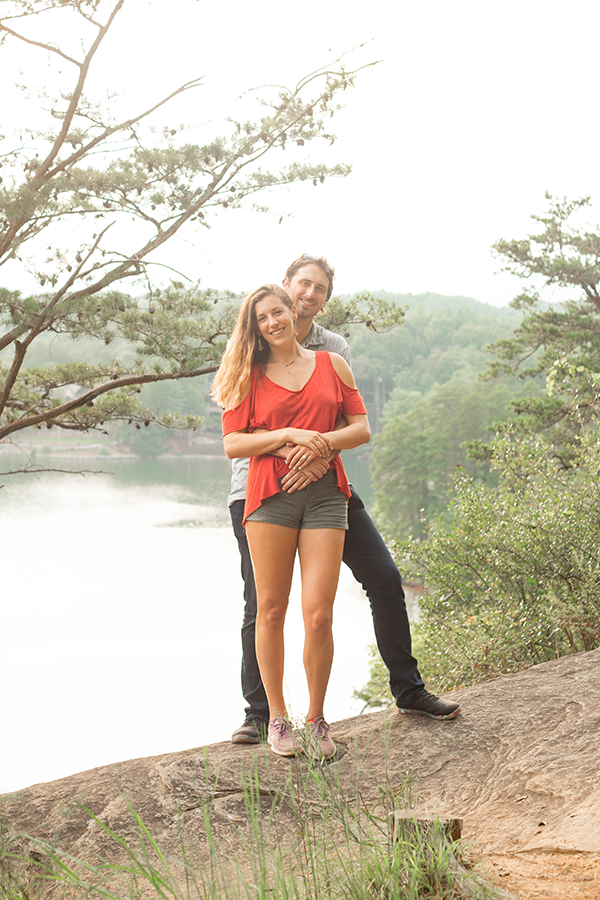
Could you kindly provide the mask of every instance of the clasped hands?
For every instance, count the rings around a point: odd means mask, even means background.
[[[290,470],[280,481],[283,490],[289,493],[305,488],[308,484],[318,481],[329,469],[333,447],[330,439],[317,432],[310,432],[299,429],[295,444],[289,441],[283,449],[285,458]]]

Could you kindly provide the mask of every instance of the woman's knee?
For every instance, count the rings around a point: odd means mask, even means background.
[[[283,629],[287,608],[287,602],[284,604],[277,604],[261,603],[259,599],[256,621],[258,626],[262,625],[270,629],[276,630]]]
[[[333,619],[332,613],[328,610],[313,610],[305,614],[304,618],[305,626],[305,632],[310,634],[314,639],[322,639],[327,637],[331,634]]]

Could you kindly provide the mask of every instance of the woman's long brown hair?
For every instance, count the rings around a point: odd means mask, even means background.
[[[260,335],[256,320],[255,309],[256,304],[270,295],[275,295],[290,309],[294,306],[287,293],[277,284],[264,284],[246,297],[240,308],[237,321],[213,382],[211,394],[217,404],[225,408],[230,409],[238,405],[248,389],[252,367],[258,364],[264,367],[270,352],[268,345],[259,342]]]

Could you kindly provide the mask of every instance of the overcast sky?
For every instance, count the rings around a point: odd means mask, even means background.
[[[531,228],[530,215],[545,210],[544,190],[571,197],[587,194],[598,200],[597,101],[597,36],[600,31],[600,4],[595,0],[523,0],[407,3],[402,0],[370,0],[369,4],[309,0],[300,5],[271,2],[210,4],[193,0],[128,0],[94,72],[96,86],[120,90],[119,108],[131,110],[193,76],[204,76],[203,86],[173,107],[173,121],[199,125],[212,120],[218,133],[221,119],[240,108],[239,94],[251,87],[269,83],[290,84],[344,52],[367,42],[346,60],[349,66],[382,60],[358,76],[356,87],[345,95],[346,107],[332,122],[340,140],[332,147],[310,145],[316,160],[351,163],[352,175],[316,188],[305,184],[270,194],[271,214],[229,211],[219,216],[210,232],[189,230],[175,239],[163,258],[206,286],[247,290],[266,280],[280,280],[287,263],[304,252],[325,254],[337,270],[336,290],[344,292],[364,289],[419,293],[425,291],[467,295],[505,305],[517,291],[516,280],[501,274],[489,248],[498,237],[521,237]],[[44,84],[49,70],[37,52],[14,54],[7,48],[7,63],[30,79],[34,57],[38,82]]]

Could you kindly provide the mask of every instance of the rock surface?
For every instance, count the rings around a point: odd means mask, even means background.
[[[464,819],[463,837],[471,837],[478,853],[491,858],[498,854],[529,854],[550,853],[600,855],[600,649],[549,662],[509,676],[455,692],[450,696],[461,702],[462,712],[456,720],[443,722],[385,711],[342,721],[331,726],[339,755],[328,765],[337,770],[341,784],[354,796],[358,777],[363,803],[376,802],[381,783],[400,784],[408,772],[414,772],[419,811]],[[205,841],[201,802],[214,796],[215,827],[220,841],[236,850],[235,824],[245,821],[244,788],[252,774],[265,795],[279,788],[306,763],[277,757],[265,748],[222,743],[187,751],[112,764],[50,783],[33,786],[3,798],[2,813],[16,830],[55,840],[66,849],[114,854],[105,832],[89,818],[78,802],[117,832],[134,835],[128,801],[163,847],[175,846],[181,812],[199,847]]]

